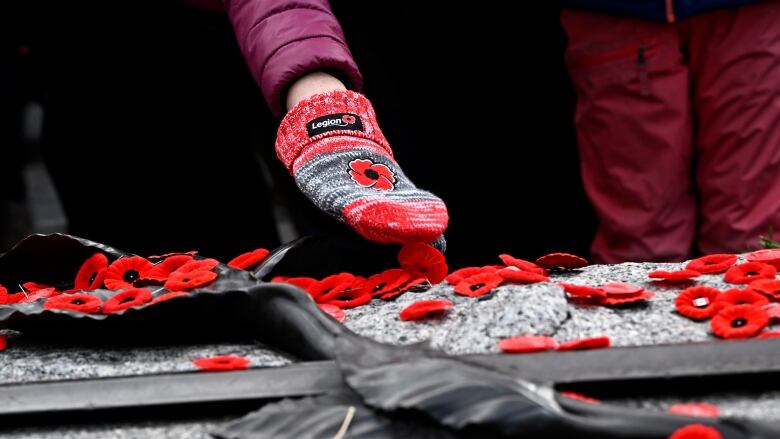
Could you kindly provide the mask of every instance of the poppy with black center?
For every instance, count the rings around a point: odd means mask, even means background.
[[[142,305],[152,300],[152,294],[149,290],[141,288],[132,288],[116,294],[107,300],[103,306],[103,314],[109,314],[116,313],[133,307]]]
[[[173,291],[184,291],[204,286],[210,283],[218,277],[216,272],[204,270],[199,271],[185,272],[177,271],[171,274],[165,283],[163,288]]]
[[[133,282],[140,278],[143,278],[145,274],[153,268],[153,264],[149,261],[139,256],[125,257],[118,259],[112,263],[108,267],[103,281],[106,287],[110,289],[118,289],[133,288]]]
[[[76,290],[93,290],[101,287],[105,276],[108,265],[108,260],[106,256],[101,253],[95,253],[82,264],[76,276],[73,289]]]
[[[727,282],[737,284],[747,284],[755,280],[762,279],[773,279],[777,273],[777,269],[773,266],[759,262],[749,262],[737,265],[728,269],[724,276],[724,280]]]
[[[716,336],[726,339],[732,339],[749,338],[754,336],[761,332],[769,323],[769,318],[768,313],[759,306],[753,305],[736,305],[722,309],[712,318],[711,325],[711,329]]]
[[[63,310],[74,311],[84,313],[94,313],[99,312],[103,304],[101,298],[84,293],[73,294],[61,295],[49,298],[44,303],[44,309],[49,310]]]
[[[504,282],[504,278],[496,273],[482,273],[465,279],[458,284],[454,289],[455,293],[465,296],[472,297],[478,297],[483,296],[491,292],[495,288],[499,286]]]

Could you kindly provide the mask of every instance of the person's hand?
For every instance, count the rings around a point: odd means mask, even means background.
[[[277,155],[291,173],[301,191],[322,210],[348,225],[369,240],[387,243],[434,242],[439,248],[444,246],[443,234],[448,224],[447,208],[442,200],[429,192],[417,188],[404,174],[393,158],[392,151],[378,125],[371,103],[363,95],[350,91],[336,89],[311,96],[299,93],[300,89],[293,86],[288,94],[288,104],[294,101],[294,106],[283,119],[278,132],[276,143]]]

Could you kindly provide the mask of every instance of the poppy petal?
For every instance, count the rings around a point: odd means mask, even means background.
[[[498,344],[499,349],[506,353],[526,353],[546,351],[555,349],[557,344],[552,337],[542,336],[516,336],[501,340]]]
[[[668,281],[677,281],[686,280],[698,277],[702,274],[698,272],[693,270],[689,270],[685,270],[669,271],[659,270],[650,272],[648,275],[650,278],[659,280]]]
[[[468,267],[462,268],[451,273],[444,279],[452,285],[456,285],[466,278],[473,276],[477,274],[486,273],[495,273],[504,268],[503,266],[491,265],[480,267]]]
[[[582,394],[576,392],[566,391],[561,391],[560,394],[565,397],[583,402],[594,404],[600,404],[601,402],[600,400],[586,396]]]
[[[686,264],[685,268],[689,270],[693,270],[703,274],[710,274],[723,272],[733,265],[737,262],[737,256],[732,254],[712,254],[693,259]]]
[[[504,278],[496,273],[482,273],[463,280],[454,288],[455,293],[465,296],[472,297],[479,297],[489,293],[504,282]]]
[[[174,255],[168,257],[154,265],[148,272],[144,274],[143,279],[149,279],[161,282],[165,282],[170,274],[186,264],[193,261],[193,257],[189,255]]]
[[[161,295],[155,298],[150,304],[151,305],[170,300],[175,298],[190,295],[186,292],[182,291],[172,291]]]
[[[576,255],[565,253],[550,253],[539,258],[535,261],[538,266],[549,269],[577,269],[588,265],[588,261],[585,259]]]
[[[521,270],[513,266],[502,269],[497,273],[507,281],[516,282],[533,283],[549,281],[549,277],[535,272]]]
[[[200,358],[193,361],[193,364],[204,371],[226,371],[247,369],[251,363],[249,359],[243,357],[232,355],[225,355],[223,356],[218,356],[207,358]]]
[[[421,319],[430,316],[434,314],[438,315],[454,306],[452,302],[448,300],[418,300],[407,306],[400,312],[400,318],[405,321]]]
[[[346,314],[340,307],[330,304],[318,304],[318,307],[324,312],[339,322],[341,322],[346,318]]]
[[[128,309],[129,308],[142,305],[152,300],[152,294],[148,289],[138,288],[133,288],[118,293],[106,300],[105,304],[103,306],[103,314],[111,314]]]
[[[612,283],[603,284],[600,288],[609,296],[631,296],[640,294],[644,291],[643,287],[630,284],[622,282],[610,282]]]
[[[780,249],[762,249],[745,255],[747,261],[752,262],[760,262],[768,264],[780,269]]]
[[[447,276],[448,268],[444,255],[438,250],[430,245],[422,243],[411,243],[403,246],[398,254],[398,258],[401,268],[414,275],[418,273],[432,284],[437,284],[443,280]]]
[[[204,270],[199,271],[183,272],[177,271],[171,274],[165,283],[163,288],[173,291],[184,291],[204,286],[210,283],[218,277],[216,272]]]
[[[239,255],[226,264],[230,267],[238,269],[247,270],[257,265],[270,253],[269,250],[263,248],[259,248],[252,251]]]
[[[729,268],[726,272],[723,279],[727,282],[737,284],[747,284],[755,280],[762,279],[773,279],[777,273],[777,268],[771,265],[759,262],[748,262]]]
[[[517,258],[507,254],[502,254],[498,256],[506,266],[516,267],[517,268],[524,271],[529,271],[544,275],[548,274],[545,269],[532,262]]]
[[[574,350],[582,350],[591,349],[608,348],[611,344],[611,339],[607,336],[601,336],[599,337],[595,337],[572,340],[559,344],[555,349],[561,351]]]
[[[718,417],[720,412],[719,407],[718,406],[706,403],[689,403],[685,404],[678,404],[670,406],[667,410],[669,413],[686,416],[699,417]]]
[[[675,431],[668,439],[723,439],[723,437],[718,430],[712,427],[701,424],[690,424]]]

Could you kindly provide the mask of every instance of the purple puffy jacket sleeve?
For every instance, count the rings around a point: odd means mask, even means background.
[[[347,85],[358,92],[362,84],[362,77],[345,42],[341,27],[332,13],[327,0],[302,0],[296,1],[274,0],[225,0],[225,5],[241,50],[255,79],[260,86],[270,109],[278,116],[284,115],[282,96],[294,80],[308,72],[320,69],[337,69],[352,83]]]

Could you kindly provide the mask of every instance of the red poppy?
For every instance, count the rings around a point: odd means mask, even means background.
[[[368,292],[359,287],[354,287],[350,286],[350,288],[344,290],[336,296],[326,301],[323,300],[324,303],[336,306],[342,308],[352,308],[366,304],[371,301],[372,297]]]
[[[375,297],[381,296],[386,293],[391,292],[399,288],[411,279],[411,274],[402,269],[390,269],[369,277],[363,287],[368,293]]]
[[[627,283],[621,282],[613,282],[601,285],[600,288],[609,296],[630,296],[637,295],[643,292],[644,288],[640,286],[632,285]]]
[[[144,258],[137,256],[125,257],[115,260],[108,268],[105,274],[104,283],[108,289],[120,289],[133,288],[133,282],[138,279],[143,278],[149,270],[153,269],[153,264]]]
[[[219,265],[219,263],[216,259],[206,258],[207,259],[194,260],[183,265],[174,271],[177,272],[184,273],[198,271],[208,271],[213,269]]]
[[[719,310],[729,306],[749,304],[760,306],[768,304],[769,300],[764,296],[751,290],[743,289],[729,289],[718,296],[715,305]]]
[[[314,293],[312,296],[317,303],[325,303],[336,298],[343,293],[351,289],[355,276],[349,273],[339,273],[325,278],[316,285]]]
[[[560,286],[569,294],[576,297],[581,297],[595,299],[600,300],[606,297],[606,293],[600,288],[593,287],[581,285],[577,285],[565,283],[559,283],[558,285]]]
[[[700,424],[690,424],[675,431],[668,439],[723,439],[723,437],[718,430],[712,427]]]
[[[780,269],[780,249],[764,249],[749,253],[745,256],[748,262],[760,262],[768,264]]]
[[[12,304],[20,302],[26,298],[26,294],[22,293],[8,294],[7,289],[0,284],[0,305],[5,304]]]
[[[368,159],[357,159],[349,162],[349,173],[353,181],[363,187],[384,191],[393,191],[396,180],[395,175],[389,167],[383,164],[376,164],[372,161]]]
[[[706,403],[688,403],[686,404],[678,404],[670,406],[667,411],[670,413],[680,415],[696,417],[718,417],[720,411],[718,406]]]
[[[93,290],[101,287],[108,267],[108,259],[103,253],[95,253],[82,264],[76,276],[74,284],[74,290]]]
[[[725,274],[724,279],[727,282],[737,284],[746,284],[759,279],[774,279],[778,269],[771,265],[759,262],[747,262],[730,268]]]
[[[727,339],[749,338],[754,336],[761,332],[769,323],[769,318],[768,313],[759,306],[751,305],[735,305],[720,310],[711,320],[711,328],[714,334],[722,338]]]
[[[770,321],[773,320],[780,320],[780,304],[774,303],[768,305],[764,305],[763,308],[767,313],[770,319]]]
[[[550,253],[552,254],[544,255],[536,260],[536,264],[544,268],[553,269],[574,269],[583,267],[588,265],[588,261],[581,257],[572,254],[564,253]]]
[[[414,302],[403,309],[400,313],[400,318],[405,321],[421,319],[433,315],[438,315],[453,307],[453,304],[450,300],[419,300]]]
[[[504,282],[504,278],[496,273],[482,273],[463,280],[454,288],[455,293],[465,296],[472,297],[477,297],[485,295],[489,293]]]
[[[26,282],[22,284],[23,289],[29,292],[34,292],[38,290],[53,288],[53,287],[47,285],[41,284],[34,282]]]
[[[3,351],[7,346],[7,340],[5,336],[0,335],[0,351]]]
[[[444,255],[438,250],[428,244],[420,243],[405,244],[398,254],[398,258],[401,268],[414,275],[417,274],[425,278],[432,284],[437,284],[443,280],[447,275],[448,269]]]
[[[602,336],[598,337],[595,337],[571,340],[557,345],[556,349],[560,351],[575,350],[597,349],[610,347],[611,341],[608,336]]]
[[[164,284],[164,288],[173,291],[184,291],[204,286],[215,280],[218,276],[216,272],[204,270],[185,272],[176,271],[171,274]]]
[[[395,298],[406,292],[411,290],[419,285],[429,285],[426,279],[419,277],[417,278],[413,278],[400,287],[380,295],[379,298],[383,300],[390,300]]]
[[[637,302],[646,300],[655,297],[655,293],[646,291],[640,293],[635,295],[613,296],[609,296],[602,300],[601,304],[608,306],[614,306]]]
[[[94,313],[99,312],[102,305],[102,301],[100,297],[94,296],[84,293],[75,293],[77,294],[60,295],[47,299],[44,303],[44,309],[51,310],[67,310],[85,313]]]
[[[207,358],[200,358],[193,361],[193,364],[202,370],[207,371],[226,371],[247,369],[250,364],[250,360],[243,357],[231,355],[226,355],[222,356],[218,356]]]
[[[668,271],[658,270],[649,273],[648,275],[650,278],[673,282],[674,281],[678,281],[687,280],[698,277],[702,274],[698,272],[693,270],[686,270]]]
[[[106,300],[105,304],[103,306],[103,314],[111,314],[144,304],[152,300],[152,294],[149,290],[141,288],[133,288],[118,293]]]
[[[780,331],[768,331],[760,334],[755,338],[759,339],[776,338],[780,338]]]
[[[538,265],[526,260],[515,258],[510,255],[506,254],[502,254],[498,256],[506,266],[516,267],[521,270],[526,271],[537,273],[545,276],[548,274],[546,270]]]
[[[54,297],[63,294],[51,286],[50,288],[40,289],[31,292],[27,294],[23,293],[19,293],[25,295],[25,298],[20,301],[25,303],[34,302],[40,299]]]
[[[697,286],[685,289],[679,294],[675,300],[675,306],[678,312],[683,315],[692,319],[701,320],[711,318],[721,307],[715,303],[722,292],[718,289],[706,286]]]
[[[703,274],[708,274],[719,273],[725,271],[737,262],[737,256],[732,254],[713,254],[704,256],[694,259],[687,263],[688,264],[684,267],[689,270],[693,270]]]
[[[764,295],[771,299],[776,301],[780,300],[780,280],[770,279],[761,279],[750,282],[748,286],[749,289],[755,291]]]
[[[249,269],[256,265],[260,262],[270,253],[269,250],[263,248],[259,248],[240,255],[229,261],[227,265],[233,268],[245,270]]]
[[[473,276],[477,274],[486,273],[495,273],[504,268],[503,266],[493,265],[487,265],[489,266],[477,267],[468,267],[462,268],[451,273],[444,279],[452,285],[456,285],[466,278]]]
[[[555,349],[557,344],[552,337],[542,336],[517,336],[515,337],[505,338],[498,343],[499,349],[506,353],[526,353],[546,351]]]
[[[143,280],[151,280],[159,282],[165,282],[170,274],[186,264],[193,261],[192,256],[179,254],[168,257],[156,264],[143,276]]]
[[[328,304],[318,304],[318,307],[324,312],[339,322],[342,322],[346,317],[345,312],[339,307],[334,305]]]
[[[190,295],[186,292],[180,291],[173,291],[161,295],[153,299],[150,305],[156,304],[162,302],[179,297],[186,296]]]
[[[599,404],[602,402],[597,399],[589,397],[579,393],[568,391],[561,391],[560,394],[565,397],[583,402],[594,404]]]
[[[534,272],[521,270],[513,266],[502,269],[497,273],[506,280],[514,282],[533,283],[550,281],[547,276]]]

